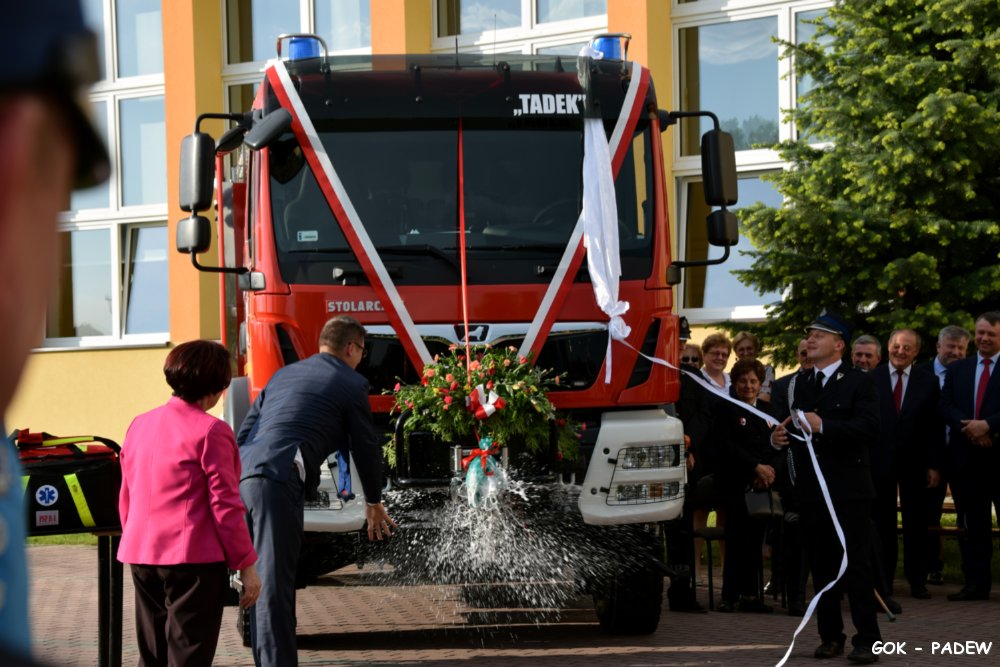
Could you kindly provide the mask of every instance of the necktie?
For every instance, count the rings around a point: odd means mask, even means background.
[[[980,377],[977,389],[976,397],[974,418],[979,420],[980,410],[982,405],[990,375],[990,365],[993,361],[989,358],[983,358],[981,363],[983,364],[983,370]]]
[[[903,371],[898,369],[894,372],[896,372],[897,377],[893,392],[895,407],[897,414],[900,413],[903,393]]]
[[[822,371],[816,371],[814,383],[815,387],[817,393],[822,390],[823,386],[823,381],[824,375]]]

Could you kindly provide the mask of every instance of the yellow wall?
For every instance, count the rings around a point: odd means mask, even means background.
[[[430,51],[433,33],[432,16],[432,0],[370,0],[371,32],[371,53],[380,54],[425,53]]]
[[[218,275],[195,271],[189,257],[173,250],[177,221],[189,215],[178,208],[180,146],[182,138],[193,131],[195,119],[199,113],[225,111],[222,81],[222,3],[199,0],[172,0],[162,4],[167,158],[166,173],[169,208],[168,219],[168,258],[170,294],[170,332],[172,342],[182,342],[202,337],[216,339],[220,336],[218,308]],[[217,138],[227,126],[220,121],[204,122],[201,129]],[[198,259],[207,266],[217,264],[217,248],[214,241],[211,250]],[[207,211],[200,214],[213,220],[215,211]]]
[[[31,357],[15,398],[6,415],[5,421],[8,432],[16,428],[26,428],[62,436],[77,435],[98,435],[111,438],[120,443],[132,419],[138,414],[164,403],[170,397],[170,389],[163,378],[162,367],[168,350],[165,346],[154,348],[34,353]]]

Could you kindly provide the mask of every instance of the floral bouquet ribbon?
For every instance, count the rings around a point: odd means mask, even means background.
[[[495,391],[485,389],[481,383],[474,390],[470,395],[469,408],[474,414],[477,419],[484,420],[506,405],[504,399],[498,396]]]
[[[467,470],[465,480],[465,487],[469,506],[475,508],[495,509],[497,505],[499,497],[507,486],[506,475],[501,465],[495,460],[494,455],[499,453],[499,447],[493,444],[492,438],[484,437],[479,441],[479,448],[473,449],[471,453],[462,460],[463,467]],[[471,465],[476,458],[480,459],[480,465]]]

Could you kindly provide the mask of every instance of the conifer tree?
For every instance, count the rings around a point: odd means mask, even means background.
[[[741,211],[744,230],[757,249],[750,269],[738,272],[740,279],[762,292],[784,291],[784,298],[772,307],[770,319],[755,329],[774,345],[776,359],[790,364],[803,329],[824,307],[838,310],[856,325],[855,333],[871,333],[884,341],[893,328],[911,327],[925,335],[924,356],[934,351],[929,338],[947,323],[970,327],[977,313],[1000,308],[1000,23],[1000,3],[996,0],[842,0],[829,10],[809,43],[785,45],[785,57],[792,57],[799,76],[808,75],[814,84],[791,113],[800,138],[776,147],[790,168],[772,177],[786,201],[781,209],[752,204]]]

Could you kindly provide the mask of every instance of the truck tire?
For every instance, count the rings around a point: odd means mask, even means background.
[[[593,588],[593,597],[597,616],[603,631],[612,634],[634,635],[649,634],[655,631],[658,626],[662,609],[663,587],[663,571],[654,560],[651,550],[640,554],[633,554],[627,559],[618,558],[613,572],[600,579]]]

